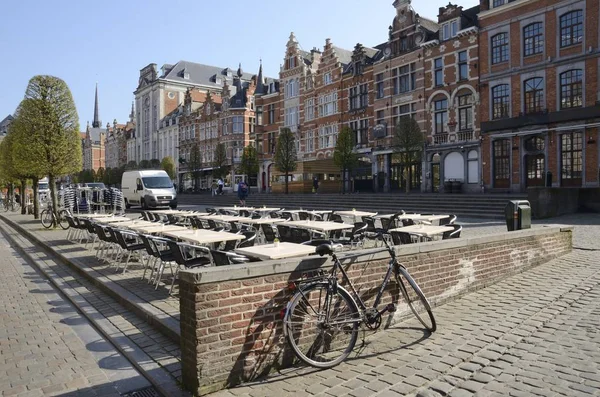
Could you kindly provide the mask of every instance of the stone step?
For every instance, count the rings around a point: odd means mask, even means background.
[[[181,354],[179,345],[167,338],[158,331],[154,330],[141,318],[104,292],[88,279],[80,277],[79,273],[47,251],[42,250],[39,244],[30,240],[22,233],[7,223],[0,221],[0,225],[11,242],[33,265],[47,277],[50,281],[101,333],[109,342],[113,344],[163,396],[190,396],[187,392],[182,391],[179,386],[181,382]]]

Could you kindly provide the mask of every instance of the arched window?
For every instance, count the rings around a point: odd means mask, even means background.
[[[543,52],[543,26],[541,22],[537,22],[528,25],[523,29],[524,45],[524,56],[528,56],[538,54]]]
[[[525,141],[525,149],[530,152],[539,151],[543,151],[545,147],[545,142],[543,138],[538,136],[530,138],[529,139]]]
[[[583,40],[583,10],[575,10],[562,15],[560,18],[560,27],[561,47],[566,47],[572,45],[581,43]]]
[[[525,113],[534,113],[543,111],[544,101],[544,79],[540,77],[535,77],[524,81],[524,97]]]
[[[510,101],[510,90],[508,84],[500,84],[492,87],[492,118],[495,119],[509,117]]]
[[[573,69],[560,74],[560,105],[561,109],[565,109],[583,106],[583,86],[582,82],[583,78],[583,74],[581,69]]]
[[[491,48],[492,46],[492,64],[496,64],[508,61],[508,33],[499,33],[492,37],[491,41],[492,43]]]

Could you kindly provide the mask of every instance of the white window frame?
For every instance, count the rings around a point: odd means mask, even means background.
[[[315,117],[315,98],[308,98],[305,103],[305,107],[304,112],[306,122],[307,121],[313,120]]]
[[[460,20],[458,19],[454,19],[443,24],[441,29],[440,30],[440,34],[442,35],[441,39],[444,40],[449,40],[455,37],[460,29]]]
[[[332,83],[333,82],[332,77],[332,76],[331,72],[326,72],[323,76],[323,83],[324,85],[328,85]]]

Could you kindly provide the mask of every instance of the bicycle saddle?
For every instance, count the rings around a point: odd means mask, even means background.
[[[320,244],[316,249],[316,253],[320,255],[321,256],[327,255],[331,255],[333,252],[333,250],[332,245],[328,244]]]

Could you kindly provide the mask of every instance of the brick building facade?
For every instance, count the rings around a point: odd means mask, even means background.
[[[600,116],[598,79],[599,61],[599,5],[597,1],[561,1],[539,0],[522,1],[482,0],[479,17],[480,31],[481,124],[483,136],[483,179],[486,187],[495,190],[524,191],[527,187],[550,185],[556,187],[598,187],[599,170],[598,151],[598,123]]]

